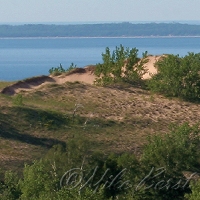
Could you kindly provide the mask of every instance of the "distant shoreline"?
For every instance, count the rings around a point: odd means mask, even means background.
[[[5,25],[0,25],[0,38],[149,38],[153,37],[158,38],[158,37],[162,38],[164,37],[168,38],[175,37],[200,37],[200,25],[194,25],[175,23],[156,23],[134,24],[126,22],[122,23],[117,23],[95,24],[88,24],[66,25],[53,25],[35,24],[15,25],[17,26]]]
[[[80,39],[78,38],[82,39],[86,38],[90,39],[95,38],[99,39],[103,38],[107,39],[111,38],[110,39],[114,38],[118,39],[116,38],[131,38],[129,39],[134,38],[200,38],[200,34],[199,36],[123,36],[113,37],[109,36],[101,37],[90,37],[92,36],[85,37],[81,36],[81,37],[74,36],[68,37],[47,37],[49,36],[41,37],[0,37],[0,39]]]

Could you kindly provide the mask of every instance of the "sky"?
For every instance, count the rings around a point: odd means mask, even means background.
[[[62,22],[67,23],[88,23],[95,22],[93,23],[104,22],[147,22],[170,21],[200,21],[200,0],[122,0],[53,0],[0,0],[0,23],[7,23],[5,24],[14,23],[58,23]]]

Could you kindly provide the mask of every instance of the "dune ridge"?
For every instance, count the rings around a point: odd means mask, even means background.
[[[15,83],[4,88],[0,91],[2,94],[11,95],[15,95],[15,94],[20,92],[21,91],[29,91],[37,88],[43,85],[51,83],[62,84],[66,82],[75,82],[77,81],[82,82],[88,84],[93,84],[96,78],[95,73],[94,75],[95,65],[89,65],[83,68],[78,68],[74,69],[67,73],[57,76],[53,76],[51,75],[47,76],[43,75],[26,79]],[[158,56],[158,55],[155,56],[151,55],[146,58],[148,58],[148,62],[144,65],[147,70],[147,72],[143,77],[143,79],[148,79],[150,78],[152,74],[156,74],[158,72],[157,71],[154,65],[163,55]]]

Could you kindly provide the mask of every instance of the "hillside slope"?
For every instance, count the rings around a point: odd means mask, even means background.
[[[13,169],[21,171],[24,164],[44,156],[45,152],[55,144],[65,144],[72,138],[86,138],[92,146],[93,151],[99,150],[105,153],[116,152],[116,153],[125,152],[133,152],[140,155],[142,146],[145,144],[147,135],[167,132],[171,123],[180,124],[186,122],[194,124],[199,122],[200,106],[196,104],[185,102],[175,99],[168,99],[158,95],[154,95],[144,90],[127,85],[117,85],[109,87],[100,87],[75,81],[77,82],[68,82],[61,84],[53,83],[45,84],[33,90],[21,90],[17,95],[11,96],[0,94],[0,138],[0,167],[4,170]]]

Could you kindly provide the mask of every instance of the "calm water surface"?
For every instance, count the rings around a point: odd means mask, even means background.
[[[95,64],[101,62],[101,54],[105,52],[105,48],[108,47],[112,50],[121,44],[125,47],[135,48],[139,49],[139,56],[141,56],[143,52],[148,51],[149,54],[158,55],[165,53],[172,54],[180,54],[178,55],[183,56],[190,52],[200,53],[200,38],[189,38],[183,38],[57,38],[23,39],[0,39],[0,80],[13,81],[39,75],[48,75],[48,70],[52,67],[57,67],[61,63],[67,69],[72,62],[79,67],[83,67],[90,64]]]

